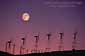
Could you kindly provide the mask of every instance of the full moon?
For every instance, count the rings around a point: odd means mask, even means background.
[[[26,13],[26,12],[22,14],[22,20],[26,22],[29,21],[30,17],[29,13]]]

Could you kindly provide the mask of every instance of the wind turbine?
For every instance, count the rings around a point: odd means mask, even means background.
[[[51,39],[49,38],[53,35],[50,33],[47,34],[48,40],[47,38],[48,42],[48,47],[46,49],[47,52],[50,52],[51,47],[50,49],[50,43]]]
[[[38,48],[39,38],[39,32],[38,35],[34,36],[35,38],[35,52],[37,53],[38,52]]]
[[[10,54],[11,52],[11,47],[12,41],[10,40],[9,39],[7,43],[8,45],[8,50]]]
[[[20,47],[20,54],[24,54],[25,46],[27,35],[27,33],[23,35],[26,35],[22,38],[21,39],[22,43]]]
[[[63,39],[64,33],[62,31],[60,34],[59,32],[60,38],[59,49],[59,51],[63,51],[64,49],[63,43]]]
[[[73,39],[72,45],[73,44],[72,46],[72,50],[76,50],[77,38],[76,40],[78,32],[74,32]]]

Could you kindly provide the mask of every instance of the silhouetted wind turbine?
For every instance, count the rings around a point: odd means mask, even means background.
[[[22,38],[21,37],[22,43],[20,49],[20,54],[24,54],[24,49],[26,48],[24,48],[26,40],[27,34],[23,34],[26,36]]]
[[[50,47],[50,37],[53,35],[50,33],[47,34],[48,40],[48,47],[46,49],[47,52],[49,52],[51,48]]]
[[[35,38],[35,48],[36,54],[38,52],[38,48],[39,36],[39,32],[38,35],[34,36]]]
[[[63,51],[64,49],[63,43],[63,39],[64,33],[60,32],[62,33],[58,33],[60,34],[60,40],[59,47],[59,51]]]
[[[23,47],[25,45],[25,41],[26,39],[25,38],[21,38]]]
[[[72,44],[72,50],[76,50],[76,46],[77,42],[76,37],[78,32],[75,32],[73,38],[73,44],[72,42],[73,46]]]
[[[10,54],[11,52],[11,45],[12,41],[10,39],[8,42],[8,48]]]

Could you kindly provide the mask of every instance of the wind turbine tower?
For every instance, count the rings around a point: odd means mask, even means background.
[[[50,33],[47,34],[48,40],[48,47],[46,49],[47,52],[50,52],[51,47],[50,49],[50,43],[51,39],[49,38],[53,35]]]
[[[60,32],[62,33],[58,33],[60,34],[60,40],[59,47],[59,51],[63,51],[64,49],[63,43],[63,39],[64,33]]]
[[[26,38],[26,34],[25,37],[21,38],[22,42],[20,49],[20,54],[24,54],[24,51],[25,47],[24,49]]]
[[[11,47],[12,41],[10,40],[8,40],[6,44],[6,51],[10,53],[11,53],[11,49],[12,45]]]
[[[79,32],[75,32],[73,36],[72,48],[72,50],[76,50],[77,38],[76,40],[77,37],[77,33]]]
[[[35,38],[35,52],[38,53],[38,48],[39,36],[39,32],[38,35],[34,36]]]

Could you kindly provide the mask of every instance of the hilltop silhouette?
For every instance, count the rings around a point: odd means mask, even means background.
[[[15,56],[6,52],[0,51],[0,56]]]
[[[74,51],[55,51],[51,52],[39,53],[26,54],[20,55],[14,55],[4,52],[0,51],[0,56],[85,56],[85,50],[78,50]]]

